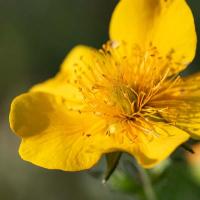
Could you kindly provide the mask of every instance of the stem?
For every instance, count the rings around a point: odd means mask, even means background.
[[[157,199],[152,185],[150,178],[146,171],[142,167],[137,164],[136,163],[136,167],[140,175],[141,180],[143,185],[143,189],[146,197],[146,200],[155,200]]]

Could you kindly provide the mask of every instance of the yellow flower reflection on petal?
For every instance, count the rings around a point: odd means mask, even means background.
[[[103,154],[114,152],[126,152],[132,155],[143,167],[150,168],[166,158],[181,144],[191,137],[200,137],[200,75],[196,74],[186,78],[181,78],[179,74],[192,60],[195,54],[196,46],[196,33],[192,13],[184,0],[121,0],[117,6],[112,17],[110,30],[111,40],[105,44],[101,50],[97,50],[83,46],[77,46],[72,50],[64,61],[60,71],[54,78],[33,87],[30,91],[15,98],[12,103],[10,114],[10,125],[13,131],[23,139],[19,151],[22,158],[35,164],[50,169],[60,169],[68,171],[86,170],[96,164]]]

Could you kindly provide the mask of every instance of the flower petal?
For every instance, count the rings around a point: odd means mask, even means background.
[[[194,57],[196,48],[196,40],[197,42],[193,16],[185,0],[121,0],[117,6],[113,14],[110,26],[110,35],[111,39],[116,40],[122,40],[132,44],[137,44],[144,48],[148,48],[148,44],[152,44],[157,47],[162,56],[167,56],[170,52],[174,52],[173,55],[173,59],[177,62],[182,63],[182,65],[178,65],[176,70],[178,72],[186,67],[188,63],[190,63]]]
[[[22,158],[39,166],[51,169],[59,169],[69,171],[75,171],[87,169],[93,166],[100,158],[102,154],[121,150],[125,151],[128,143],[130,147],[130,141],[120,141],[116,135],[111,136],[107,133],[109,125],[103,120],[90,113],[82,113],[75,111],[69,109],[66,101],[62,97],[40,92],[31,92],[22,95],[16,98],[11,105],[10,118],[10,125],[13,132],[22,137],[22,141],[19,152]]]
[[[176,86],[171,88],[168,92],[170,94],[167,94],[166,98],[169,99],[168,102],[168,108],[167,112],[162,114],[163,117],[168,121],[172,123],[174,123],[174,125],[187,132],[194,138],[199,139],[200,137],[200,73],[196,73],[198,74],[190,75],[189,77],[183,78],[182,82]]]
[[[96,132],[100,131],[104,128],[100,122],[96,121],[96,118],[88,114],[82,114],[77,112],[69,111],[62,98],[48,94],[39,92],[32,92],[30,93],[24,94],[16,98],[12,103],[10,115],[10,124],[12,129],[15,133],[23,138],[19,151],[22,158],[35,164],[46,168],[67,170],[69,171],[86,169],[89,168],[97,162],[102,154],[101,150],[105,147],[101,147],[102,143],[98,143],[100,139],[101,139]],[[96,137],[92,134],[97,134]]]
[[[66,74],[59,72],[55,77],[48,80],[42,83],[36,85],[32,87],[30,91],[33,92],[42,92],[51,94],[60,96],[69,100],[78,102],[81,101],[82,101],[82,97],[80,93],[77,88],[67,82],[65,78],[66,76]]]
[[[149,133],[155,135],[151,137],[146,137],[148,136],[140,134],[141,136],[141,140],[140,144],[139,149],[144,156],[150,159],[147,163],[146,158],[144,161],[143,157],[139,156],[138,159],[139,162],[143,167],[150,168],[157,164],[168,157],[177,147],[189,139],[189,135],[185,132],[182,130],[170,125],[162,123],[156,123],[154,127],[155,131],[151,133]]]
[[[63,62],[61,66],[61,73],[64,73],[68,75],[68,77],[69,81],[73,81],[77,79],[77,75],[78,71],[77,70],[81,71],[85,71],[85,70],[89,71],[89,66],[92,67],[94,66],[95,62],[95,58],[99,56],[99,54],[98,50],[94,49],[94,48],[81,45],[79,45],[72,49],[71,51],[66,57]],[[78,69],[77,67],[78,65]]]

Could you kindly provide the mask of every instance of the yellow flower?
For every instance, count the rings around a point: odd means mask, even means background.
[[[23,139],[19,151],[22,158],[35,164],[50,169],[60,169],[68,171],[81,170],[91,168],[100,158],[104,154],[117,151],[130,153],[143,167],[150,168],[164,159],[182,143],[188,140],[190,136],[199,138],[200,134],[200,74],[182,78],[178,74],[187,67],[194,57],[196,48],[196,36],[193,16],[185,0],[121,0],[114,11],[110,26],[110,35],[111,41],[105,44],[101,50],[97,50],[83,46],[77,46],[69,53],[56,77],[34,87],[30,91],[15,98],[11,105],[10,118],[10,124],[13,131]]]

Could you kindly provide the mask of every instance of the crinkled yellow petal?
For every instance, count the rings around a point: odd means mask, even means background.
[[[150,168],[157,164],[168,157],[177,147],[189,139],[189,134],[188,134],[182,130],[177,128],[173,126],[162,123],[157,123],[154,127],[155,130],[148,134],[150,134],[147,138],[147,135],[141,135],[139,147],[140,152],[152,162],[147,162],[139,157],[138,158],[139,163],[143,166],[147,168]]]
[[[29,92],[18,97],[12,102],[10,114],[10,125],[13,132],[22,137],[22,141],[19,152],[22,158],[39,166],[51,169],[59,169],[69,171],[75,171],[87,169],[93,166],[100,158],[102,154],[121,150],[125,152],[127,148],[132,148],[134,150],[135,146],[130,143],[126,138],[122,141],[117,135],[111,135],[107,134],[109,126],[106,121],[100,119],[94,115],[89,113],[82,113],[68,109],[68,104],[62,97],[40,92]]]
[[[185,0],[121,0],[115,9],[111,20],[110,29],[110,35],[111,39],[116,40],[122,40],[127,42],[127,43],[140,45],[143,48],[147,48],[150,43],[157,47],[159,52],[164,56],[168,55],[170,52],[174,52],[173,55],[173,59],[177,62],[181,62],[182,65],[175,66],[178,68],[173,70],[177,72],[185,68],[189,62],[191,62],[194,57],[196,49],[196,35],[194,22],[192,13]]]
[[[187,132],[194,138],[200,139],[200,73],[198,73],[185,78],[184,78],[182,82],[168,91],[169,93],[167,97],[169,100],[165,103],[168,104],[168,110],[166,113],[162,113],[162,116],[168,121],[175,124],[175,126],[176,126],[183,130]]]
[[[100,134],[104,128],[105,124],[103,124],[94,117],[89,114],[82,114],[78,112],[68,110],[67,106],[61,97],[51,95],[46,93],[36,92],[32,92],[30,93],[24,94],[16,98],[12,103],[10,115],[10,124],[12,129],[15,133],[23,138],[19,151],[22,158],[35,164],[46,168],[55,169],[60,169],[70,171],[87,169],[94,165],[99,159],[106,146],[102,146]]]

